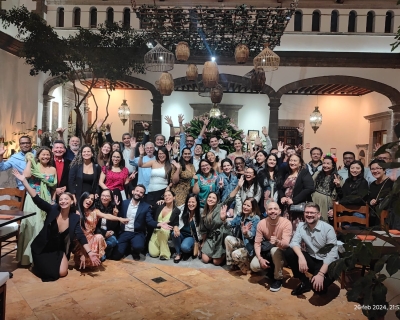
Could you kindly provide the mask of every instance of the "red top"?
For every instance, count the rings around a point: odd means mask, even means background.
[[[61,180],[62,174],[64,167],[64,160],[62,157],[61,160],[58,160],[58,159],[54,157],[54,159],[57,175],[57,184],[59,184]]]
[[[109,170],[108,170],[106,166],[102,166],[102,171],[105,175],[105,185],[106,185],[108,189],[113,190],[115,189],[124,190],[125,181],[128,176],[129,176],[129,172],[127,168],[126,167],[122,168],[121,172],[116,172]]]

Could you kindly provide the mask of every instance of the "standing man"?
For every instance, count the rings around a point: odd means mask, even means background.
[[[285,262],[284,255],[285,249],[289,247],[290,241],[292,234],[292,223],[287,219],[281,217],[281,211],[278,204],[275,202],[270,202],[267,206],[268,217],[262,220],[258,223],[257,228],[254,246],[255,256],[251,262],[250,267],[253,272],[258,272],[263,269],[267,269],[269,278],[275,280],[270,287],[270,291],[275,292],[279,291],[282,287],[283,271],[283,267]],[[265,240],[269,247],[267,252],[261,250],[266,247],[262,245]]]
[[[54,193],[53,200],[56,200],[62,193],[67,191],[68,185],[69,170],[71,161],[63,157],[65,156],[67,150],[63,140],[55,140],[53,144],[52,153],[53,151],[53,164],[56,169],[57,175],[57,181],[56,192]]]
[[[25,155],[29,152],[33,152],[35,155],[35,151],[32,151],[32,142],[30,136],[21,136],[19,139],[20,152],[13,154],[7,161],[3,161],[3,157],[7,150],[2,144],[0,150],[0,171],[5,171],[11,168],[18,170],[18,172],[23,172],[26,166]],[[21,181],[16,179],[18,189],[23,190],[25,189]]]
[[[305,205],[304,216],[305,222],[300,222],[290,244],[290,248],[286,249],[284,253],[285,258],[293,273],[293,277],[301,280],[300,285],[290,293],[293,295],[300,295],[311,290],[320,294],[325,294],[329,286],[333,283],[335,279],[329,277],[328,272],[329,265],[338,258],[338,250],[336,234],[333,227],[329,224],[320,220],[321,215],[319,206],[314,203],[310,202]],[[318,251],[327,245],[333,246],[329,253],[325,254],[318,253]],[[307,271],[313,275],[311,283],[305,273]],[[302,241],[305,245],[307,251],[302,251],[301,246]]]
[[[197,144],[194,149],[194,154],[192,159],[194,167],[195,167],[196,172],[197,172],[199,168],[199,164],[201,160],[201,158],[203,154],[203,149],[202,144]]]
[[[343,160],[344,166],[342,169],[338,170],[338,173],[342,178],[344,182],[348,177],[348,172],[350,165],[354,160],[355,162],[355,155],[353,152],[349,151],[345,151],[343,154]]]
[[[145,248],[146,233],[147,227],[158,228],[162,228],[166,230],[172,230],[172,227],[165,222],[158,223],[153,220],[151,206],[142,200],[146,192],[146,188],[142,185],[138,184],[132,192],[132,199],[124,200],[122,204],[121,217],[130,219],[126,225],[121,225],[122,231],[118,238],[118,244],[113,253],[110,259],[115,260],[120,260],[126,254],[129,248],[133,258],[136,261],[140,260],[140,252]]]
[[[203,137],[206,131],[207,126],[209,123],[209,119],[205,118],[203,122],[204,122],[203,126],[199,135],[195,140],[194,137],[190,135],[186,135],[185,131],[183,127],[184,116],[182,114],[178,115],[178,119],[180,128],[180,154],[185,147],[186,147],[191,149],[192,155],[193,157],[195,153],[195,146],[198,145],[202,145]]]
[[[311,160],[307,165],[307,167],[309,171],[311,176],[312,176],[317,172],[321,171],[322,169],[322,162],[321,160],[323,152],[321,148],[317,147],[313,147],[310,151]]]
[[[381,153],[376,155],[375,154],[375,159],[384,161],[386,163],[391,163],[392,161],[392,156],[390,152],[389,151],[385,151]],[[385,169],[386,174],[392,181],[396,181],[397,179],[400,175],[400,171],[399,169],[395,169],[387,168],[389,169]],[[365,175],[364,175],[369,184],[370,184],[376,180],[375,176],[374,178],[369,168],[366,173],[366,167],[365,170]],[[381,147],[377,144],[377,148]]]
[[[80,146],[80,138],[74,136],[70,138],[69,142],[69,146],[66,151],[65,157],[64,158],[69,160],[72,161],[78,153]],[[66,129],[67,128],[57,128],[56,131],[58,134],[58,140],[60,140],[64,141],[63,134]]]
[[[151,172],[152,168],[147,168],[139,167],[138,164],[139,160],[141,156],[139,157],[134,158],[134,154],[133,149],[134,149],[135,141],[134,139],[131,139],[131,152],[129,162],[132,166],[138,167],[138,185],[144,185],[146,189],[145,196],[144,194],[143,201],[146,201],[146,198],[148,191],[147,192],[150,182]],[[143,157],[143,163],[145,163],[155,158],[154,153],[154,144],[151,142],[147,142],[145,145],[144,149],[145,149],[146,156]],[[142,145],[138,148],[143,147]]]
[[[217,156],[218,156],[220,161],[226,158],[227,154],[227,151],[219,148],[219,141],[217,137],[215,136],[214,136],[210,138],[210,140],[209,144],[211,148],[210,151],[214,153],[216,157]]]

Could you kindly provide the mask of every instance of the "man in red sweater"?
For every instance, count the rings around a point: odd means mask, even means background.
[[[283,251],[289,246],[292,234],[292,223],[287,219],[281,217],[281,210],[276,202],[270,202],[267,206],[267,211],[268,217],[260,221],[257,226],[254,248],[256,256],[251,261],[250,267],[253,272],[258,272],[262,269],[268,269],[268,277],[275,279],[270,288],[271,291],[275,292],[280,290],[282,286],[283,273],[282,271],[285,263]],[[262,251],[262,248],[268,247],[272,248],[268,252]]]

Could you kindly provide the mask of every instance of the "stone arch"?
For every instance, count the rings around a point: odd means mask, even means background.
[[[126,75],[128,76],[122,76],[120,80],[139,86],[150,91],[152,95],[153,110],[152,117],[152,128],[153,132],[161,132],[161,108],[163,101],[163,97],[154,85],[142,79]],[[47,131],[48,119],[49,107],[51,99],[54,98],[50,94],[54,88],[66,82],[60,76],[47,79],[44,83],[43,88],[43,115],[42,126],[44,131]],[[90,80],[92,74],[89,72],[85,72],[85,78]]]
[[[385,96],[390,100],[393,105],[400,105],[400,92],[396,89],[388,85],[372,80],[358,77],[348,76],[336,75],[334,76],[325,76],[309,78],[300,80],[287,84],[280,88],[277,92],[277,97],[280,99],[284,94],[296,89],[313,85],[334,84],[343,84],[360,87],[374,91],[381,94]]]

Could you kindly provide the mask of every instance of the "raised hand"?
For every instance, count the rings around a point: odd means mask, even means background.
[[[210,120],[208,119],[210,118],[204,118],[203,122],[205,126],[208,126]]]
[[[338,175],[334,174],[334,178],[333,182],[337,188],[338,186],[339,188],[341,181]]]
[[[109,132],[111,131],[112,122],[110,123],[108,123],[104,126],[106,127],[106,131]]]
[[[171,116],[165,116],[164,120],[165,119],[166,120],[166,124],[171,125],[169,126],[173,126],[173,122]]]
[[[0,144],[0,156],[2,156],[7,152],[7,148],[5,148],[3,144]]]
[[[114,195],[114,202],[117,207],[120,203],[120,201],[117,195]]]
[[[164,200],[160,200],[156,202],[157,205],[161,205],[164,204],[165,201]]]
[[[139,146],[139,151],[140,155],[144,155],[145,153],[145,149],[143,145],[141,143]]]
[[[220,210],[220,217],[222,221],[225,221],[227,217],[227,205],[223,205]]]
[[[178,117],[178,121],[179,123],[183,123],[184,119],[184,115],[183,114],[179,114]]]
[[[142,121],[141,123],[144,129],[144,130],[148,130],[149,126],[150,125],[146,122],[144,122]]]
[[[302,136],[304,132],[304,125],[303,123],[299,123],[299,128],[298,126],[297,130],[300,136]]]
[[[221,189],[224,187],[224,179],[221,177],[220,177],[218,182],[220,190]]]
[[[252,222],[251,222],[246,225],[245,226],[243,222],[242,221],[242,225],[241,227],[242,233],[246,235],[251,229],[252,227]]]
[[[242,175],[238,181],[238,186],[241,188],[243,186],[244,182],[244,175]]]
[[[170,163],[175,166],[178,171],[181,167],[181,164],[178,162],[174,160]]]
[[[136,170],[135,172],[134,172],[130,175],[129,175],[128,179],[131,180],[135,179],[137,172]]]
[[[137,144],[136,139],[135,137],[131,137],[130,142],[130,146],[131,148],[135,148]]]
[[[376,152],[381,146],[381,144],[379,143],[375,143],[374,147],[373,152]]]
[[[62,127],[58,128],[55,130],[58,134],[62,135],[66,129],[67,128],[63,128]]]
[[[23,180],[24,182],[25,176],[23,174],[19,173],[19,171],[15,169],[12,169],[12,173],[18,180],[22,182]]]
[[[98,119],[97,123],[96,121],[97,131],[100,131],[102,125],[104,121],[104,119]]]
[[[304,149],[303,145],[301,144],[297,145],[299,146],[295,146],[295,149],[296,153],[301,153]]]
[[[256,146],[261,146],[262,145],[261,140],[259,136],[256,136],[255,138],[255,142],[254,142]]]
[[[251,141],[250,136],[248,135],[246,135],[245,140],[246,144],[249,144]]]
[[[262,132],[264,136],[268,136],[268,130],[266,126],[263,126],[262,128]]]
[[[170,152],[172,148],[172,142],[170,141],[169,140],[165,146],[168,152]]]
[[[280,141],[278,141],[277,146],[278,152],[282,152],[280,153],[284,152],[284,142]]]
[[[179,155],[179,144],[176,142],[174,142],[173,147],[173,154],[175,155]]]

